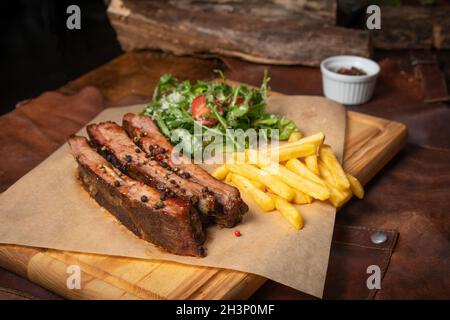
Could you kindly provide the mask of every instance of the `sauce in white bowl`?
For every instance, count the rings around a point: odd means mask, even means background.
[[[323,89],[325,97],[343,104],[352,105],[357,105],[367,102],[373,95],[377,77],[380,71],[379,65],[375,62],[366,58],[355,56],[335,56],[326,59],[321,62],[321,68],[323,85]],[[363,71],[365,75],[358,75],[342,74],[338,72],[341,68],[350,69],[353,67]]]

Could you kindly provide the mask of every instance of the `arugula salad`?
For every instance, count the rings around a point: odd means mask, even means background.
[[[273,129],[278,129],[278,140],[287,140],[292,133],[297,131],[295,124],[290,120],[277,115],[266,112],[269,79],[265,73],[260,88],[254,89],[244,85],[232,86],[227,84],[223,74],[219,72],[222,78],[221,82],[212,82],[198,81],[194,83],[187,81],[180,82],[170,74],[166,74],[161,77],[154,91],[153,98],[141,114],[152,116],[164,135],[168,137],[174,145],[183,137],[172,133],[177,129],[184,129],[192,135],[194,134],[194,126],[201,126],[203,134],[211,133],[215,135],[222,135],[224,139],[230,129],[240,129],[244,130],[251,129],[266,129],[269,139]]]

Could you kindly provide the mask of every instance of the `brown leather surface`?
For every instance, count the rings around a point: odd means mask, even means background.
[[[0,170],[0,192],[3,191],[54,151],[66,141],[69,134],[78,130],[88,121],[98,114],[103,107],[103,98],[96,88],[87,88],[82,90],[79,95],[69,99],[58,93],[54,92],[44,93],[40,98],[21,103],[16,109],[0,118],[0,143],[5,159]]]
[[[420,51],[411,51],[411,63],[414,69],[416,77],[420,79],[424,93],[425,93],[424,101],[428,103],[447,101],[450,100],[445,79],[439,68],[439,63],[436,56],[429,51],[425,50]]]
[[[0,288],[0,300],[34,300],[34,298],[25,294],[25,293],[18,291],[5,288]]]
[[[381,244],[373,244],[370,239],[371,235],[380,229],[336,225],[334,232],[326,281],[323,299],[371,299],[377,294],[378,290],[368,290],[366,282],[368,277],[367,268],[372,265],[376,265],[380,267],[383,277],[388,268],[391,255],[395,247],[398,236],[398,232],[394,230],[383,230],[387,235],[387,241]],[[315,299],[310,296],[283,285],[271,281],[269,281],[253,295],[251,299]]]
[[[44,300],[59,300],[63,298],[25,279],[6,270],[0,268],[0,300],[37,300],[35,299]]]
[[[415,78],[409,63],[401,56],[381,60],[382,72],[374,97],[368,104],[350,108],[357,111],[378,115],[407,123],[410,135],[409,144],[366,188],[366,197],[364,201],[351,201],[338,215],[325,290],[325,298],[379,298],[383,299],[414,298],[450,298],[449,262],[450,240],[448,187],[450,178],[450,114],[445,104],[427,105],[421,102],[424,96],[420,82]],[[222,66],[216,61],[191,58],[177,58],[154,53],[141,52],[127,54],[67,85],[61,91],[67,93],[81,92],[77,96],[69,98],[53,93],[48,93],[37,99],[0,118],[0,143],[3,157],[0,167],[0,191],[5,189],[46,157],[106,105],[102,95],[108,100],[115,100],[133,94],[148,96],[160,75],[165,72],[171,72],[183,79],[205,79],[214,77],[212,70]],[[228,67],[226,74],[230,79],[258,85],[264,69],[267,68],[272,79],[271,86],[274,90],[290,94],[321,94],[321,80],[319,70],[315,68],[268,66],[245,63],[235,59],[226,59],[225,63]],[[255,294],[255,298],[271,299],[280,298],[311,298],[301,293],[269,281]],[[382,282],[382,289],[371,293],[365,286],[367,265],[378,264],[382,269],[390,263]],[[373,229],[387,229],[390,236],[389,246],[382,250],[365,245]],[[394,246],[397,232],[388,230],[399,230],[398,242],[390,262],[389,257]],[[137,99],[144,100],[142,96],[127,98],[126,104]],[[92,88],[81,89],[87,86],[97,86],[100,92]],[[0,281],[0,287],[8,285]]]

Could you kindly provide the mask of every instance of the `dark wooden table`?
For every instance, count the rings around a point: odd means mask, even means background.
[[[345,226],[361,226],[399,230],[400,237],[390,262],[389,268],[382,282],[382,289],[376,293],[376,299],[450,298],[450,198],[447,193],[450,179],[450,113],[447,105],[442,103],[432,104],[423,103],[424,92],[410,65],[405,53],[387,54],[379,59],[382,70],[374,97],[369,103],[349,109],[404,122],[409,128],[409,141],[407,147],[366,186],[367,194],[364,201],[352,201],[339,212],[336,223]],[[248,63],[235,59],[176,57],[162,53],[145,51],[125,54],[69,83],[57,91],[66,94],[75,94],[88,85],[99,89],[108,103],[126,99],[131,95],[149,97],[161,74],[170,73],[181,79],[211,79],[215,77],[214,69],[223,69],[229,79],[259,85],[264,70],[268,69],[271,80],[270,84],[273,90],[288,94],[322,95],[320,69],[295,66],[268,66]],[[56,296],[5,270],[0,269],[0,287],[9,288],[3,295],[10,298],[15,292],[9,289],[19,290],[18,298],[24,293],[42,298],[55,298]],[[309,298],[290,288],[269,281],[254,294],[253,298]],[[27,171],[12,176],[1,187],[6,188]],[[336,294],[330,296],[345,297],[345,292],[340,295]]]

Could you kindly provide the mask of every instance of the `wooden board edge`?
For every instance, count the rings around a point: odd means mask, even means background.
[[[203,286],[195,293],[187,298],[190,300],[200,300],[204,299],[213,300],[246,300],[267,281],[267,278],[253,274],[233,270],[221,269],[217,269],[219,270],[211,280]],[[213,287],[211,283],[221,284],[216,286],[218,290],[204,290],[205,286]]]
[[[80,288],[69,288],[68,283],[71,274],[67,269],[71,265],[52,257],[44,252],[33,255],[28,265],[27,279],[53,292],[55,292],[68,299],[81,300],[93,299],[94,300],[118,299],[131,300],[144,299],[128,291],[104,281],[91,274],[84,269],[80,267]],[[49,269],[53,270],[51,274],[47,272]]]
[[[378,148],[382,148],[370,162],[366,161],[358,163],[363,164],[361,170],[357,173],[354,172],[353,163],[355,163],[362,158],[354,154],[351,157],[351,162],[345,161],[348,159],[348,155],[344,154],[344,169],[348,170],[349,173],[356,175],[363,185],[367,184],[375,175],[379,173],[384,166],[397,155],[407,142],[408,132],[406,125],[402,123],[357,112],[349,111],[347,113],[349,118],[352,118],[367,122],[372,125],[375,123],[379,123],[382,134],[375,136],[371,140],[364,144],[365,150],[372,150]]]
[[[46,250],[32,247],[26,247],[14,245],[6,244],[0,244],[0,267],[10,271],[22,277],[27,278],[28,267],[30,260],[36,255]]]

